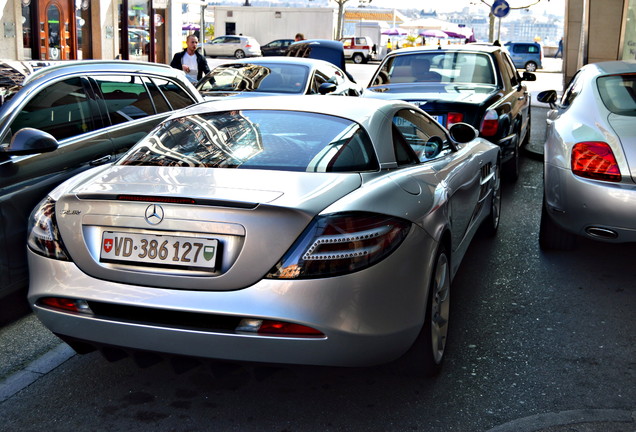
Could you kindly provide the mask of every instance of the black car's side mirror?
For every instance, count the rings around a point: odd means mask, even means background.
[[[537,96],[537,101],[544,103],[549,104],[551,108],[554,108],[556,104],[558,98],[557,93],[555,90],[547,90],[540,92]]]
[[[337,88],[337,85],[333,83],[329,82],[325,82],[320,85],[318,90],[321,95],[323,95],[334,92]]]
[[[536,81],[536,76],[534,73],[530,72],[524,71],[522,75],[522,80],[525,81]]]
[[[475,139],[479,136],[479,132],[471,125],[463,122],[459,122],[452,125],[449,131],[450,136],[452,139],[454,141],[461,144],[467,143]]]
[[[4,149],[4,153],[8,155],[25,155],[52,152],[58,148],[58,142],[53,136],[46,132],[32,128],[24,128],[17,131],[12,138],[10,144]]]

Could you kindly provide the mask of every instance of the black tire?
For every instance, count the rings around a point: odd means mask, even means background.
[[[245,58],[245,53],[244,51],[239,49],[235,51],[234,56],[235,58],[240,59]]]
[[[573,250],[576,246],[576,236],[564,230],[557,224],[553,221],[547,210],[546,203],[544,197],[542,208],[539,235],[539,244],[541,249],[545,251],[552,250]]]
[[[511,159],[504,164],[502,168],[504,178],[508,181],[512,183],[516,182],[518,180],[520,171],[520,164],[519,131],[517,130],[513,139],[514,141],[514,153]]]
[[[529,72],[535,72],[537,69],[537,64],[534,62],[532,61],[528,61],[525,66],[525,70]]]
[[[521,147],[525,149],[528,145],[530,141],[531,131],[531,125],[532,121],[531,114],[531,109],[532,108],[528,109],[528,121],[526,129],[526,134],[522,142]]]
[[[488,237],[494,237],[497,233],[500,221],[501,211],[501,169],[499,161],[498,161],[496,166],[493,180],[494,184],[493,189],[493,195],[491,201],[490,211],[488,215],[484,220],[480,228],[483,234]]]
[[[364,61],[364,56],[360,53],[354,53],[352,57],[352,61],[357,64],[362,64]]]
[[[440,245],[436,258],[430,283],[424,324],[414,344],[401,360],[407,376],[430,377],[438,375],[443,363],[448,333],[448,327],[450,315],[450,290],[451,286],[450,275],[450,261],[445,247]]]

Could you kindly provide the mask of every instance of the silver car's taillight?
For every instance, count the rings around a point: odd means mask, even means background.
[[[280,279],[304,279],[330,277],[355,272],[374,265],[392,253],[402,242],[408,233],[412,223],[396,217],[372,213],[356,212],[319,216],[315,218],[281,260],[266,277]]]
[[[60,236],[55,216],[55,201],[47,196],[33,211],[29,219],[27,246],[34,252],[49,258],[68,261],[69,258]]]

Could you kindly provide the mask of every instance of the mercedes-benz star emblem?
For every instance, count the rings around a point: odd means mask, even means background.
[[[145,218],[148,223],[152,225],[156,225],[163,221],[164,216],[164,212],[163,208],[159,205],[155,204],[150,204],[146,209],[145,214]]]

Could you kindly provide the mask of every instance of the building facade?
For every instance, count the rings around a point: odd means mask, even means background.
[[[195,0],[119,0],[101,1],[79,0],[6,0],[3,6],[1,28],[4,32],[4,38],[0,39],[0,58],[16,60],[48,60],[116,59],[149,61],[167,63],[175,51],[181,50],[181,41],[184,37],[182,29],[182,17],[189,7],[205,8],[208,3]]]

